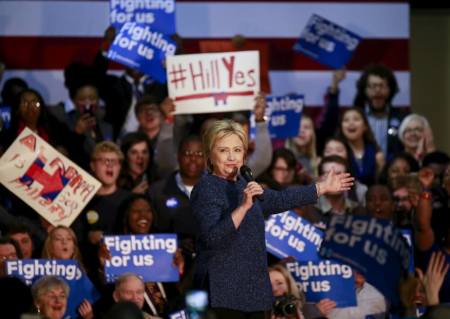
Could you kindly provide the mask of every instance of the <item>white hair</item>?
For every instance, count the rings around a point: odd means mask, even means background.
[[[405,117],[402,122],[399,128],[398,134],[398,138],[399,138],[401,142],[404,142],[404,133],[412,121],[417,121],[421,123],[422,123],[424,130],[429,129],[430,129],[430,126],[428,121],[424,116],[414,113],[412,113]]]

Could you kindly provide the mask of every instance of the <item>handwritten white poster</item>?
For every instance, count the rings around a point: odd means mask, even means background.
[[[260,89],[259,51],[241,51],[239,52],[178,55],[167,57],[167,80],[169,95],[174,101],[176,106],[176,114],[208,113],[237,111],[242,110],[252,110],[254,106],[254,99]]]
[[[71,161],[62,155],[37,135],[26,127],[0,159],[0,182],[8,189],[30,206],[49,222],[54,225],[62,225],[69,226],[95,194],[101,185],[98,181]]]

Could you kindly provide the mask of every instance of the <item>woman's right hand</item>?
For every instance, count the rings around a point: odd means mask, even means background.
[[[316,305],[316,306],[321,313],[326,316],[330,314],[330,313],[336,306],[336,302],[330,299],[324,298],[326,299],[321,299]]]
[[[84,299],[79,308],[78,309],[80,316],[84,319],[93,319],[94,317],[93,309],[92,306],[88,300]]]
[[[240,206],[244,208],[244,209],[249,210],[253,204],[255,196],[262,195],[264,191],[264,190],[261,185],[253,181],[252,181],[247,184],[247,185],[243,192],[244,192],[243,200]]]
[[[105,265],[107,260],[111,260],[112,257],[110,252],[107,247],[104,243],[101,243],[99,247],[98,253],[99,263],[101,268],[103,269]]]
[[[450,266],[447,262],[444,254],[440,252],[433,252],[429,261],[425,275],[423,273],[420,269],[417,269],[417,273],[425,289],[425,293],[427,301],[428,306],[431,306],[439,304],[439,292],[441,288],[446,275],[448,271]]]

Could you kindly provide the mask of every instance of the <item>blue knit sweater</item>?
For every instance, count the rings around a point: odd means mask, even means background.
[[[264,216],[285,211],[300,206],[314,203],[318,200],[315,185],[294,187],[279,191],[265,190],[263,195],[264,201],[257,200],[247,213],[237,230],[234,225],[231,216],[232,211],[236,209],[243,199],[243,191],[247,183],[243,178],[239,177],[236,182],[208,174],[203,177],[194,188],[191,195],[191,201],[194,215],[200,230],[197,246],[198,252],[195,277],[196,285],[208,288],[210,295],[210,307],[220,307],[244,311],[261,311],[271,309],[273,300],[271,286],[267,270],[267,257],[266,253]]]

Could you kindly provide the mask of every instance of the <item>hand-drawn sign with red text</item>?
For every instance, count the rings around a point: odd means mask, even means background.
[[[71,161],[59,153],[32,131],[26,127],[2,157],[0,161],[0,182],[8,189],[25,202],[49,222],[54,225],[62,225],[69,226],[95,194],[100,186],[99,182]]]
[[[208,113],[219,112],[228,112],[242,110],[251,110],[254,106],[254,99],[260,89],[259,51],[242,51],[238,52],[180,55],[169,56],[166,63],[169,95],[174,101],[176,106],[176,114]]]

